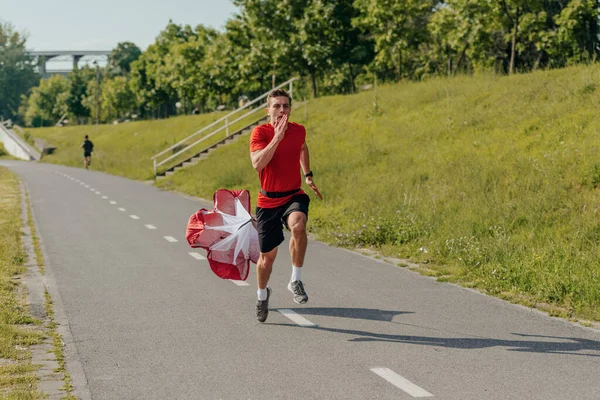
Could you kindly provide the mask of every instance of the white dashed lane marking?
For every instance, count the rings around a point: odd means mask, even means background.
[[[381,368],[371,368],[371,371],[378,375],[382,378],[407,393],[413,397],[417,398],[428,397],[433,397],[433,395],[420,387],[414,384],[405,378],[388,368]]]
[[[194,258],[198,260],[206,260],[206,258],[200,254],[196,252],[189,252],[188,254]]]
[[[289,309],[277,309],[280,313],[295,323],[300,326],[309,327],[316,327],[317,325],[293,311]]]
[[[229,280],[233,283],[238,286],[249,286],[249,284],[247,282],[238,280]]]
[[[92,192],[98,195],[101,195],[101,192],[96,190],[95,188],[91,187],[83,182],[71,177],[68,178],[72,180],[79,183],[83,186],[87,188]],[[206,257],[196,252],[189,252],[188,254],[197,260],[206,260]],[[230,281],[239,286],[250,286],[247,282],[242,281],[230,280]],[[171,236],[164,236],[164,239],[172,243],[178,242],[178,240]],[[150,224],[146,224],[145,227],[150,230],[157,230],[156,226]],[[129,215],[130,219],[139,220],[141,217],[131,214],[133,215]],[[126,208],[120,207],[117,209],[122,212],[126,212]],[[112,205],[116,205],[117,201],[112,200],[108,202]],[[108,196],[105,195],[101,198],[107,200]],[[62,174],[60,175],[67,176]]]

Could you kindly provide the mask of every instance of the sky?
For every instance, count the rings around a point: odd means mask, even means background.
[[[26,44],[27,50],[113,50],[119,42],[134,42],[142,51],[155,41],[156,36],[165,28],[171,18],[175,24],[196,26],[200,24],[224,31],[225,23],[239,10],[229,0],[98,0],[0,0],[0,20],[11,23],[17,31],[26,33],[28,38]]]

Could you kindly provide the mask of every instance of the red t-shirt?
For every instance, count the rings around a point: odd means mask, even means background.
[[[300,156],[302,148],[305,142],[306,132],[304,126],[289,121],[288,127],[282,140],[279,144],[271,160],[259,173],[261,188],[269,192],[285,192],[301,187],[302,182],[300,171]],[[274,136],[274,127],[269,123],[255,127],[250,138],[250,153],[263,149],[270,143]],[[282,205],[289,201],[292,196],[305,193],[301,190],[294,194],[283,198],[269,198],[263,195],[259,191],[257,202],[257,206],[263,208],[274,208]]]

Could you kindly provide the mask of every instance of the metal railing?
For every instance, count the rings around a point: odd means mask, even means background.
[[[154,168],[154,175],[157,176],[157,168],[172,160],[194,147],[224,130],[226,131],[226,137],[230,136],[230,127],[234,124],[248,117],[257,112],[262,111],[264,112],[263,108],[267,105],[266,101],[262,103],[257,107],[247,112],[241,116],[236,116],[236,114],[260,102],[267,97],[272,90],[282,88],[288,85],[288,92],[292,97],[293,87],[293,82],[300,78],[295,77],[277,86],[244,105],[208,125],[160,152],[155,155],[151,158]],[[224,125],[217,128],[192,143],[181,148],[180,147],[191,139],[224,122]],[[161,160],[161,156],[163,156],[170,151],[174,153]],[[256,118],[255,122],[264,117],[263,113],[260,118]]]

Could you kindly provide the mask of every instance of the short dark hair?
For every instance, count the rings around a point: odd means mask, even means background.
[[[268,94],[267,101],[267,106],[269,106],[269,101],[271,98],[283,96],[288,98],[290,106],[292,105],[292,99],[289,93],[283,89],[276,89],[272,91]]]
[[[85,139],[88,139],[88,135],[85,135]]]

